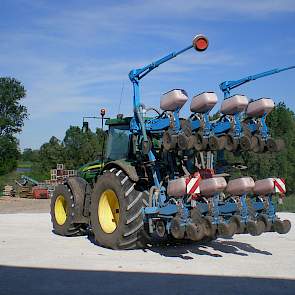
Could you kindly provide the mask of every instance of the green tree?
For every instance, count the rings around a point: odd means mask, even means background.
[[[26,107],[20,104],[21,100],[25,97],[26,93],[24,87],[20,82],[13,78],[5,77],[7,78],[0,78],[0,136],[10,134],[8,135],[13,135],[21,131],[24,124],[24,121],[27,117],[27,111]]]
[[[93,161],[101,157],[103,145],[103,141],[105,134],[101,129],[97,129],[95,133],[90,130],[84,133],[78,126],[71,126],[67,130],[64,138],[62,142],[55,137],[52,137],[49,142],[42,145],[37,158],[41,162],[39,163],[40,171],[47,174],[50,169],[55,168],[57,163],[64,163],[67,169],[77,169],[84,164],[88,162]],[[35,151],[27,150],[22,155],[27,159],[33,157]]]
[[[64,138],[63,142],[65,154],[65,163],[68,168],[76,169],[80,166],[90,161],[96,160],[101,154],[102,150],[102,145],[103,133],[101,133],[100,129],[97,129],[96,133],[91,132],[90,130],[84,133],[78,126],[71,126],[66,132],[65,138]]]
[[[26,93],[24,87],[20,82],[13,78],[6,77],[4,78],[0,78],[0,157],[0,174],[5,174],[14,169],[17,164],[17,160],[19,156],[18,145],[18,141],[14,138],[15,134],[20,132],[24,124],[24,121],[27,117],[27,110],[25,106],[21,105],[21,100],[25,97]]]
[[[27,148],[25,149],[24,149],[21,156],[21,160],[25,162],[38,162],[40,160],[39,155],[39,150],[32,150],[31,148]]]
[[[0,136],[0,175],[3,175],[10,171],[12,171],[17,165],[17,160],[19,155],[18,144],[17,140],[12,136],[8,135],[2,135],[4,136]]]
[[[63,146],[60,141],[60,140],[53,136],[52,136],[49,141],[48,143],[43,144],[40,148],[40,153],[39,151],[40,159],[40,165],[43,170],[47,172],[48,171],[53,168],[55,168],[57,163],[64,163],[64,150]]]

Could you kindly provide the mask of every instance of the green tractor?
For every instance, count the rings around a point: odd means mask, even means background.
[[[272,196],[275,192],[275,184],[281,179],[269,178],[256,183],[249,176],[227,182],[223,175],[214,174],[213,153],[210,149],[210,134],[205,132],[206,126],[211,126],[206,116],[216,102],[216,95],[210,91],[194,97],[191,106],[192,115],[187,119],[179,117],[179,112],[188,99],[187,93],[181,89],[173,89],[162,96],[160,105],[161,111],[153,107],[146,107],[140,102],[139,81],[157,67],[191,48],[201,52],[208,48],[208,39],[202,35],[197,35],[189,46],[177,52],[173,52],[162,58],[144,67],[130,71],[129,78],[133,85],[133,117],[116,116],[117,118],[107,120],[108,131],[106,147],[102,159],[81,167],[78,177],[71,177],[64,183],[56,187],[51,200],[51,216],[54,232],[63,236],[81,235],[92,232],[97,243],[110,249],[132,249],[144,247],[156,237],[162,240],[181,240],[206,241],[214,239],[219,236],[230,237],[238,233],[249,233],[253,235],[259,235],[266,231],[275,231],[283,235],[290,230],[291,224],[287,219],[282,221],[275,215],[275,208],[272,202]],[[233,99],[234,107],[239,109],[240,100]],[[199,157],[203,162],[207,162],[207,166],[200,165]],[[249,200],[251,204],[251,211],[248,207]],[[147,116],[148,111],[155,114]],[[229,125],[225,120],[224,125]],[[207,156],[204,160],[204,152]]]
[[[85,234],[90,224],[93,233],[97,242],[103,246],[115,249],[131,249],[139,247],[143,247],[146,242],[146,238],[144,234],[144,225],[142,208],[147,205],[148,197],[148,193],[144,189],[130,155],[130,124],[131,118],[123,118],[121,119],[111,119],[106,121],[106,125],[109,125],[107,145],[104,160],[100,160],[87,164],[80,168],[78,177],[71,177],[63,184],[58,185],[55,190],[51,202],[51,213],[54,232],[60,235],[69,236]]]

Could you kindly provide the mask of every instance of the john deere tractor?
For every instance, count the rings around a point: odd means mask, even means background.
[[[290,230],[291,225],[288,220],[281,220],[277,217],[272,197],[277,192],[285,193],[285,180],[275,177],[254,181],[250,176],[229,180],[230,175],[226,173],[215,174],[215,154],[226,148],[230,151],[250,149],[252,138],[256,133],[246,133],[240,123],[248,103],[246,96],[236,95],[226,98],[221,105],[223,116],[219,121],[210,121],[209,113],[218,101],[214,92],[203,92],[193,97],[190,104],[191,115],[187,118],[180,117],[180,110],[188,99],[188,95],[184,89],[173,89],[162,95],[159,109],[145,106],[140,101],[140,80],[160,65],[193,48],[198,52],[206,51],[209,39],[202,35],[197,35],[189,46],[179,51],[170,54],[144,67],[130,71],[129,78],[133,85],[133,117],[120,116],[106,121],[108,132],[106,147],[103,159],[84,165],[80,170],[79,177],[71,177],[64,183],[56,186],[51,202],[51,215],[54,232],[59,235],[70,236],[93,233],[95,240],[99,245],[114,249],[135,249],[153,243],[154,239],[169,240],[181,240],[206,241],[222,237],[231,237],[235,234],[249,233],[253,235],[259,235],[267,231],[275,231],[283,235]],[[264,115],[270,111],[269,104],[264,102],[255,104],[251,114]]]

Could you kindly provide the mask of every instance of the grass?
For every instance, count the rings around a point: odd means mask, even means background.
[[[295,213],[295,196],[294,194],[292,195],[287,195],[283,200],[283,204],[277,204],[277,211],[280,212],[291,212]],[[279,198],[275,198],[275,203],[277,203],[277,199]]]
[[[18,168],[32,168],[32,164],[33,166],[32,162],[19,162],[18,165],[17,169]]]

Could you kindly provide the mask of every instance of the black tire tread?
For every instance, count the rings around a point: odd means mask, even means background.
[[[119,192],[120,190],[119,202],[123,202],[124,204],[120,204],[120,208],[125,208],[123,212],[120,213],[120,220],[123,224],[119,224],[117,229],[115,230],[116,234],[108,234],[113,236],[112,240],[108,242],[103,238],[104,234],[102,230],[93,228],[93,231],[95,235],[95,239],[97,243],[108,248],[123,250],[140,248],[145,247],[147,241],[146,240],[144,232],[144,228],[143,215],[141,214],[142,210],[145,206],[143,200],[147,201],[148,197],[147,192],[138,187],[126,174],[124,171],[116,168],[117,169],[106,170],[102,176],[98,178],[98,182],[95,186],[94,191],[99,190],[99,183],[104,180],[100,178],[118,180],[115,185],[120,185],[116,187]],[[91,204],[91,216],[93,217],[92,221],[93,221],[96,215],[93,216],[97,210],[97,206]],[[92,223],[92,227],[94,227],[96,223]],[[93,199],[92,195],[91,200],[98,201]]]
[[[75,212],[75,200],[73,196],[73,194],[69,186],[65,183],[66,184],[59,184],[55,189],[53,193],[53,197],[51,199],[50,211],[52,226],[53,224],[53,232],[58,235],[65,236],[78,236],[84,234],[85,234],[85,225],[81,223],[76,223],[74,222]],[[68,213],[66,221],[63,225],[59,225],[56,221],[55,218],[54,207],[56,199],[62,193],[66,200],[68,209]]]

